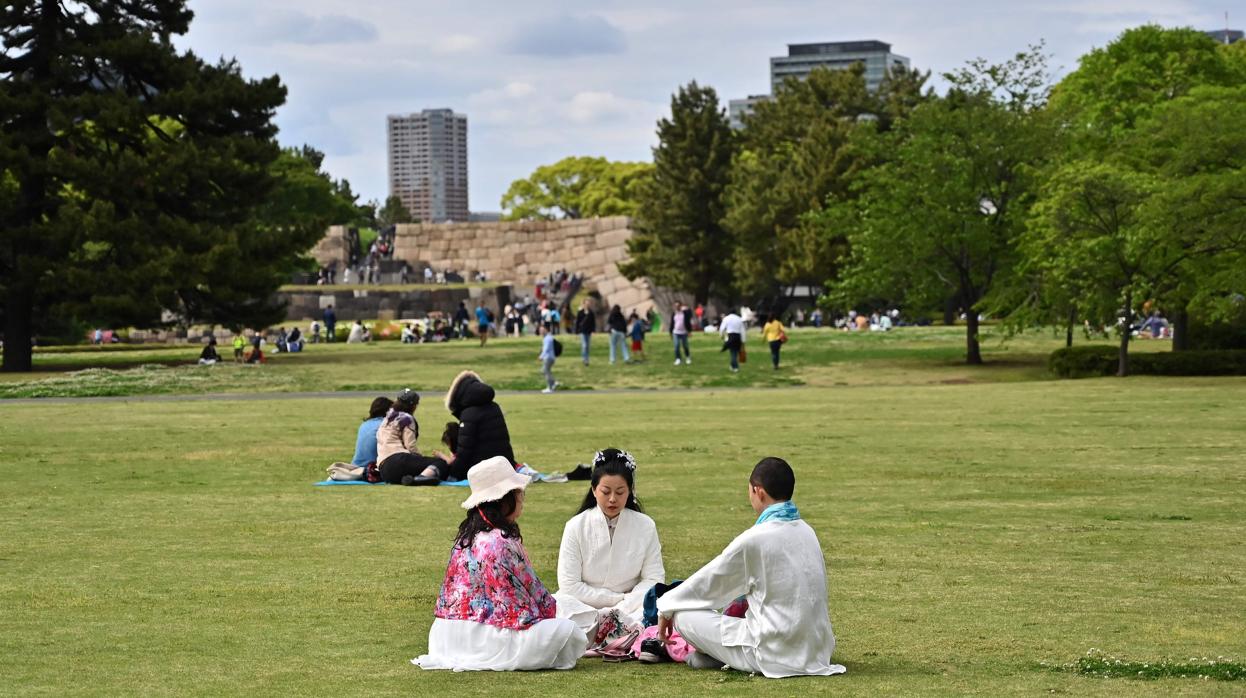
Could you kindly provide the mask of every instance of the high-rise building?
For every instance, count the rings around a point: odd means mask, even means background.
[[[467,221],[468,217],[467,117],[450,109],[426,109],[417,114],[387,116],[389,184],[390,196],[398,196],[408,210],[422,222]]]
[[[732,127],[738,129],[743,127],[743,117],[751,113],[757,102],[769,100],[788,76],[803,80],[816,66],[839,71],[858,63],[864,64],[866,88],[872,91],[877,90],[888,70],[911,67],[908,58],[891,52],[891,45],[882,41],[866,40],[865,41],[833,42],[788,45],[788,56],[770,57],[770,73],[771,93],[767,95],[751,95],[747,98],[728,100],[729,117]]]
[[[891,52],[891,45],[882,41],[869,40],[865,41],[788,44],[788,55],[770,58],[771,94],[775,93],[787,77],[805,78],[816,66],[835,70],[846,69],[857,63],[864,63],[866,87],[871,91],[877,90],[888,70],[909,67],[910,63],[908,58]]]
[[[1244,32],[1241,30],[1225,29],[1215,30],[1204,32],[1213,38],[1218,42],[1225,44],[1231,44],[1244,39]]]

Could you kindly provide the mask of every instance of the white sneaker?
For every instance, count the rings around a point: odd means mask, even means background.
[[[677,366],[681,365],[681,359],[677,358],[674,362],[674,365]]]
[[[548,387],[540,391],[544,394],[549,394],[553,392],[555,392],[550,388]]]
[[[687,365],[691,365],[692,362],[690,357],[686,357],[685,362]]]
[[[687,666],[694,669],[721,669],[724,665],[724,663],[710,656],[699,652],[695,651],[688,654],[685,660]]]

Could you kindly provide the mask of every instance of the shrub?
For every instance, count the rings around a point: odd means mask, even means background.
[[[1129,370],[1132,375],[1196,376],[1246,375],[1246,350],[1211,350],[1202,351],[1130,353]],[[1094,345],[1061,348],[1050,355],[1048,365],[1052,372],[1061,378],[1079,378],[1115,375],[1118,367],[1118,350],[1115,346]]]

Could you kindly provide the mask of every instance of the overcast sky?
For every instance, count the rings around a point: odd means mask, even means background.
[[[447,106],[469,116],[470,209],[495,212],[509,183],[567,155],[600,155],[619,160],[651,160],[655,121],[668,111],[671,93],[691,80],[715,87],[725,108],[727,99],[768,92],[768,57],[786,54],[787,43],[876,39],[892,44],[892,50],[937,75],[978,56],[999,61],[1035,42],[1045,39],[1055,70],[1072,70],[1079,55],[1107,43],[1123,29],[1148,22],[1205,29],[1223,28],[1225,9],[1241,13],[1229,19],[1235,29],[1246,23],[1246,3],[1200,0],[970,0],[943,4],[922,0],[894,0],[881,4],[824,0],[669,0],[501,2],[376,0],[190,0],[196,15],[190,34],[178,42],[207,58],[236,57],[249,77],[279,74],[290,93],[277,118],[283,145],[311,144],[327,153],[325,168],[336,178],[346,177],[365,200],[387,196],[385,116]]]

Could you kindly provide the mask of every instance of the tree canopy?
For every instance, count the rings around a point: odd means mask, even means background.
[[[671,116],[658,122],[658,145],[653,149],[654,163],[651,174],[641,189],[632,225],[637,234],[627,242],[631,260],[619,268],[629,278],[647,276],[655,283],[692,293],[698,302],[706,302],[711,294],[726,295],[731,294],[730,237],[720,222],[723,216],[723,193],[728,181],[733,149],[733,134],[713,88],[699,86],[695,81],[677,90],[671,101]]]
[[[610,161],[603,157],[579,157],[571,156],[549,165],[541,165],[527,178],[514,181],[502,198],[501,205],[506,212],[504,219],[511,220],[602,217],[619,215],[628,216],[634,214],[640,189],[651,172],[652,165],[644,163]]]
[[[0,192],[0,294],[4,300],[4,371],[31,369],[31,339],[54,318],[71,318],[103,324],[157,326],[172,316],[179,320],[262,325],[278,320],[283,310],[272,303],[271,294],[324,231],[313,226],[314,214],[291,220],[289,207],[302,208],[299,166],[277,146],[272,118],[286,93],[277,76],[247,80],[233,60],[211,64],[174,47],[169,38],[186,32],[193,13],[179,0],[80,1],[24,0],[0,8]]]

